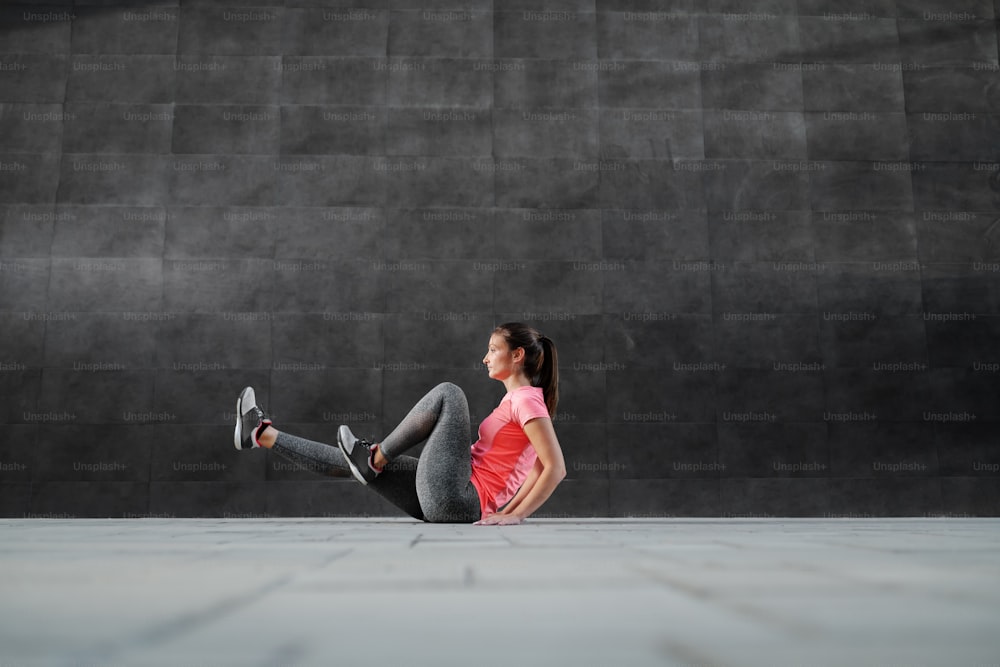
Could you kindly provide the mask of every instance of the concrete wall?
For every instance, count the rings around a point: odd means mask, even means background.
[[[236,453],[230,443],[235,396],[250,383],[282,429],[330,442],[340,421],[378,437],[433,383],[450,379],[467,389],[475,421],[486,416],[503,392],[479,367],[490,329],[502,320],[528,320],[557,340],[564,394],[557,424],[570,475],[545,510],[555,515],[859,515],[996,514],[1000,508],[1000,166],[1000,110],[996,2],[677,1],[268,2],[6,3],[0,11],[0,346],[0,511],[8,516],[393,514],[393,510],[357,484],[321,479],[262,452]]]

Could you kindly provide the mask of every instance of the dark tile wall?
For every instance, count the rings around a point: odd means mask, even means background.
[[[541,513],[550,516],[805,516],[996,515],[1000,510],[1000,81],[995,1],[563,0],[557,2],[413,0],[165,0],[153,2],[38,0],[0,7],[0,474],[0,514],[7,516],[317,516],[397,514],[393,508],[351,481],[325,479],[264,452],[236,453],[230,443],[235,396],[248,383],[285,430],[330,442],[341,420],[370,436],[383,435],[429,386],[446,379],[465,387],[477,423],[503,393],[478,364],[493,324],[512,319],[531,321],[559,342],[563,385],[558,427],[570,475]]]

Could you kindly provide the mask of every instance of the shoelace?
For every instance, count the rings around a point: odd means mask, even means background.
[[[368,452],[367,456],[370,463],[371,467],[376,469],[378,471],[382,470],[379,468],[375,468],[375,444],[373,441],[366,439],[362,438],[358,440],[358,443],[367,448]]]

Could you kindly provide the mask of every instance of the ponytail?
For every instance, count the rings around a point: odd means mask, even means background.
[[[559,380],[558,365],[558,356],[555,345],[551,339],[546,336],[540,336],[538,341],[542,344],[543,355],[537,379],[537,386],[542,388],[546,406],[551,416],[555,415],[559,397],[558,384]]]
[[[542,389],[545,403],[550,416],[555,416],[559,398],[558,383],[558,356],[555,344],[550,338],[541,334],[536,330],[520,322],[512,322],[497,326],[493,333],[503,336],[511,351],[522,347],[525,352],[524,370],[532,385]]]

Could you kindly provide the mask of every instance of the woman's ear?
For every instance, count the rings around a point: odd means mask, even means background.
[[[523,347],[520,347],[515,349],[512,353],[513,357],[513,361],[516,363],[520,363],[524,361],[525,355],[525,351]]]

